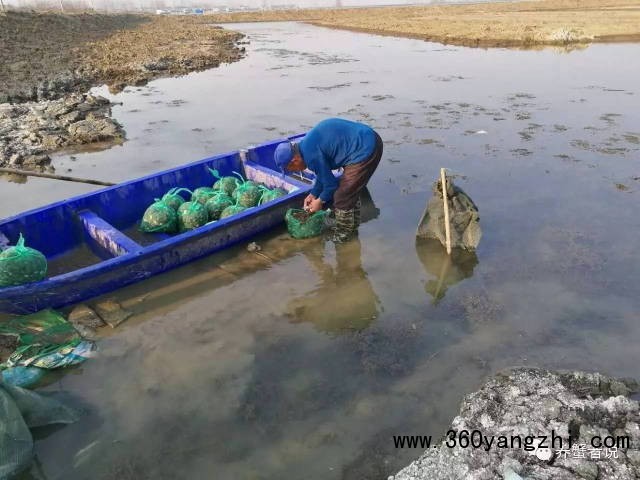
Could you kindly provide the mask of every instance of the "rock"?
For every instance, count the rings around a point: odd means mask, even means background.
[[[142,65],[142,69],[147,71],[154,72],[164,71],[169,69],[171,65],[171,60],[167,58],[163,57],[156,60],[149,61],[143,64]]]
[[[79,333],[82,338],[89,340],[96,340],[97,338],[97,331],[93,328],[86,326],[78,324],[79,325],[74,325],[74,329]]]
[[[261,247],[256,242],[252,242],[248,244],[247,249],[248,252],[257,252],[261,250]]]
[[[447,448],[445,438],[437,447],[428,450],[417,460],[391,478],[395,480],[462,480],[517,478],[543,480],[632,480],[637,478],[640,456],[635,436],[640,436],[640,410],[638,402],[625,396],[638,390],[638,384],[635,380],[611,378],[597,373],[573,372],[554,372],[542,369],[526,368],[514,368],[500,373],[489,379],[481,389],[465,397],[458,416],[454,419],[450,428],[459,431],[480,431],[485,439],[518,436],[522,439],[528,435],[547,436],[549,446],[552,433],[562,439],[562,446],[555,442],[553,451],[546,449],[531,452],[521,448],[461,448],[459,444],[452,448]],[[590,452],[590,442],[594,435],[628,436],[631,448],[618,448],[617,457],[606,458],[607,449],[600,450],[600,457]],[[579,439],[572,445],[587,443],[583,458],[568,449],[569,436]]]
[[[113,328],[115,328],[122,323],[132,315],[132,313],[122,308],[120,304],[112,300],[106,300],[95,305],[96,312],[107,324]]]
[[[74,94],[57,100],[37,103],[32,102],[17,106],[6,104],[0,105],[0,166],[10,165],[19,168],[41,170],[50,164],[49,153],[64,147],[101,141],[112,141],[121,139],[124,134],[120,125],[109,117],[111,104],[107,99],[91,95]]]
[[[74,327],[79,326],[88,327],[94,329],[105,326],[105,322],[97,315],[95,311],[86,305],[78,305],[68,314],[68,320]]]
[[[90,143],[112,139],[118,135],[119,126],[110,119],[104,118],[87,118],[87,119],[76,122],[68,126],[68,130],[72,141],[78,144]]]

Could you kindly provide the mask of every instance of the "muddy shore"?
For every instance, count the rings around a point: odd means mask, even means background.
[[[125,133],[111,117],[107,100],[87,96],[86,92],[93,86],[107,84],[111,91],[119,91],[128,85],[142,85],[155,78],[187,74],[239,60],[244,55],[244,48],[237,45],[243,34],[212,26],[201,18],[129,15],[71,14],[10,12],[0,15],[0,42],[4,47],[0,51],[0,122],[0,166],[30,169],[44,169],[50,165],[49,154],[61,148],[97,142],[122,141]]]
[[[178,75],[214,67],[226,62],[236,61],[242,57],[243,49],[235,45],[243,34],[213,27],[202,19],[191,17],[168,17],[133,15],[73,14],[66,15],[49,13],[8,12],[0,15],[0,44],[5,45],[0,51],[0,64],[7,67],[0,70],[0,103],[34,101],[59,98],[69,92],[84,93],[89,86],[107,84],[114,90],[122,89],[126,85],[139,85],[158,77]]]
[[[595,42],[640,41],[640,5],[635,0],[588,0],[579,2],[567,0],[541,0],[543,1],[487,3],[464,5],[443,5],[310,10],[219,14],[212,17],[216,23],[258,21],[284,21],[291,20],[304,21],[318,26],[377,34],[415,38],[451,45],[483,47],[511,47],[532,48],[561,45],[584,44]]]

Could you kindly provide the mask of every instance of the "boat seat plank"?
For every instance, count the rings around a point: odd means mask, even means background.
[[[144,250],[142,246],[127,236],[90,210],[85,210],[77,213],[86,233],[102,248],[114,256],[120,256]]]

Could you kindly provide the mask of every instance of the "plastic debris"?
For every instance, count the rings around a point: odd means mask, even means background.
[[[0,335],[18,337],[18,346],[5,362],[6,367],[28,366],[51,369],[74,365],[83,361],[91,355],[95,347],[93,342],[84,341],[70,323],[65,320],[61,315],[52,310],[44,310],[34,314],[15,318],[0,324]]]

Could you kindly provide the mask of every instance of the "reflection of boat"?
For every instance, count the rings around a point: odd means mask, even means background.
[[[416,252],[422,264],[427,272],[435,278],[426,282],[425,289],[433,298],[434,303],[439,302],[445,295],[447,288],[456,284],[463,280],[472,276],[474,268],[479,263],[475,252],[464,250],[457,248],[452,250],[451,255],[447,255],[446,250],[438,240],[432,239],[417,239],[416,244]]]
[[[38,282],[0,289],[0,311],[15,313],[29,313],[45,308],[57,308],[93,297],[141,280],[222,249],[283,222],[287,208],[298,205],[311,188],[308,184],[288,177],[284,179],[273,169],[273,151],[281,139],[254,147],[245,152],[236,151],[212,157],[26,212],[0,222],[0,231],[14,245],[22,232],[28,246],[39,250],[48,258],[50,278]],[[177,235],[157,234],[139,234],[137,225],[147,207],[172,187],[195,188],[210,185],[214,182],[208,168],[216,168],[221,175],[231,175],[233,171],[242,173],[245,178],[273,187],[282,187],[288,194],[273,201],[210,224]]]

